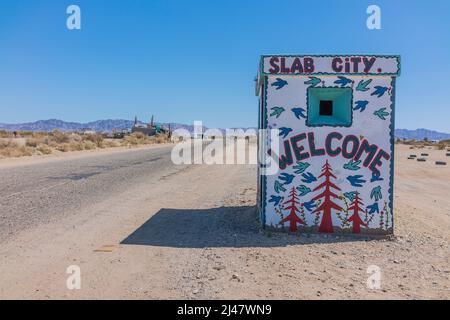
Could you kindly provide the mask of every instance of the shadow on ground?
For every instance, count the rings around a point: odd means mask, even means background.
[[[283,247],[288,245],[318,243],[330,243],[354,241],[364,241],[369,239],[331,235],[299,234],[289,234],[278,232],[263,231],[260,227],[255,206],[243,206],[239,207],[223,207],[207,209],[162,209],[154,215],[120,243],[127,245],[141,245],[186,248],[225,247]]]

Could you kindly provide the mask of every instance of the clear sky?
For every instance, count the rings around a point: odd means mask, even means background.
[[[254,80],[260,54],[326,54],[368,53],[373,54],[400,54],[402,58],[402,74],[397,83],[397,127],[414,129],[421,127],[450,132],[450,0],[413,1],[317,0],[313,1],[213,0],[69,0],[2,0],[0,6],[0,122],[13,123],[53,118],[82,122],[111,118],[133,118],[135,114],[144,121],[154,114],[157,121],[189,123],[202,119],[207,127],[257,126],[257,100],[254,94]],[[382,30],[368,30],[366,26],[366,8],[370,3],[381,6]],[[75,3],[81,7],[81,30],[67,30],[66,25],[66,7]]]

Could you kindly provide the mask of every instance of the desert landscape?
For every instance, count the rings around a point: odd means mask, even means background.
[[[0,299],[7,299],[89,299],[118,298],[141,299],[444,299],[450,299],[450,169],[449,165],[436,165],[435,161],[448,161],[447,149],[430,146],[396,144],[394,221],[396,235],[390,239],[329,235],[286,234],[261,229],[256,210],[256,165],[173,165],[170,159],[171,145],[155,145],[133,149],[118,148],[28,157],[0,160],[0,242]],[[81,290],[68,290],[66,270],[72,264],[81,268]],[[381,272],[381,289],[369,289],[367,267],[377,265]],[[412,153],[426,162],[408,159]]]
[[[93,132],[86,133],[82,132],[64,132],[59,130],[55,130],[48,132],[20,131],[13,131],[0,130],[0,159],[5,158],[17,158],[31,156],[38,156],[78,151],[85,151],[110,148],[125,147],[129,148],[139,146],[155,144],[167,143],[171,140],[168,134],[162,134],[150,137],[140,132],[125,135],[121,135],[116,137],[112,134]]]

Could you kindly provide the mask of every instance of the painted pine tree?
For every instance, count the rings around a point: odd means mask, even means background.
[[[332,198],[336,199],[339,197],[332,190],[332,189],[340,191],[341,189],[332,182],[331,183],[331,178],[337,179],[337,177],[332,173],[332,169],[327,160],[322,169],[322,173],[319,178],[325,177],[325,181],[315,188],[313,191],[317,191],[323,189],[323,192],[316,196],[311,200],[316,200],[323,199],[321,205],[312,212],[318,214],[322,211],[322,217],[321,222],[319,228],[319,232],[328,233],[333,233],[333,228],[331,212],[332,208],[339,211],[343,210],[342,207],[332,201]]]
[[[305,222],[297,216],[297,212],[300,213],[300,209],[298,207],[300,204],[295,187],[292,187],[292,189],[289,194],[289,199],[282,204],[286,206],[285,208],[284,206],[284,210],[289,210],[289,214],[285,218],[280,221],[280,225],[286,222],[289,222],[289,229],[292,233],[297,231],[297,224],[305,224]]]
[[[364,212],[364,211],[361,206],[363,206],[361,199],[358,192],[357,191],[355,197],[353,200],[349,208],[349,211],[353,209],[353,213],[347,221],[352,222],[352,232],[355,233],[360,233],[361,230],[360,227],[362,225],[367,227],[367,225],[361,218],[359,214],[359,212]]]

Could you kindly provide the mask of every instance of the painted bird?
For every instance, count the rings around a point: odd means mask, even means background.
[[[310,165],[309,163],[305,162],[297,162],[297,165],[293,166],[294,171],[295,169],[294,173],[299,174],[303,173]]]
[[[370,195],[371,199],[375,199],[375,201],[377,201],[381,199],[382,199],[381,186],[376,186],[378,187],[373,188]]]
[[[355,191],[351,191],[353,192],[347,192],[343,194],[349,201],[353,201],[355,199],[357,192]]]
[[[334,83],[341,86],[341,87],[345,87],[347,84],[352,83],[352,80],[351,80],[347,78],[342,76],[338,76],[339,80],[334,81]]]
[[[292,132],[293,129],[291,128],[290,128],[283,127],[279,128],[279,135],[283,137],[284,138],[286,138],[289,133]]]
[[[357,187],[363,187],[363,185],[361,185],[367,181],[363,179],[360,179],[364,176],[360,175],[354,175],[352,176],[348,176],[347,179],[350,183],[352,186]]]
[[[364,92],[370,90],[370,89],[366,87],[372,82],[372,79],[371,79],[364,81],[365,80],[361,80],[358,84],[356,88],[357,91],[362,91]]]
[[[277,119],[285,110],[283,107],[274,107],[270,109],[274,111],[269,115],[272,116],[276,116]]]
[[[278,90],[282,88],[287,85],[288,85],[288,82],[280,78],[276,78],[276,81],[271,84],[271,86],[275,86],[276,88],[276,90]]]
[[[367,205],[368,213],[371,214],[372,214],[376,212],[379,213],[379,207],[377,202],[373,203],[372,205],[368,206]]]
[[[269,201],[268,201],[269,203],[272,202],[274,203],[274,206],[278,206],[282,200],[283,198],[281,196],[277,196],[271,195],[271,197]]]
[[[305,202],[304,201],[303,205],[307,210],[308,211],[310,212],[317,207],[316,203],[312,200],[311,201]]]
[[[280,193],[280,191],[285,192],[286,190],[280,182],[276,180],[274,184],[274,188],[275,192]]]
[[[301,108],[292,108],[291,110],[294,114],[297,119],[304,118],[306,118],[305,111],[305,109]]]
[[[380,177],[379,173],[378,175],[374,173],[372,173],[372,177],[370,181],[370,182],[383,181],[384,179]]]
[[[308,187],[304,185],[301,185],[296,188],[299,192],[299,196],[303,196],[311,192],[311,189]]]
[[[321,83],[321,79],[320,79],[316,77],[308,77],[311,79],[303,83],[311,86],[308,87],[312,88],[310,87],[315,87],[319,84]]]
[[[369,102],[366,100],[358,100],[360,101],[356,101],[355,104],[356,105],[353,109],[353,110],[357,111],[355,110],[360,110],[360,112],[363,112],[366,108]]]
[[[284,181],[284,185],[286,185],[291,184],[293,180],[295,177],[296,176],[286,173],[282,173],[281,175],[280,173],[279,180]]]
[[[317,181],[317,179],[313,174],[308,172],[309,173],[303,173],[302,175],[303,179],[301,179],[302,182],[307,183],[311,183]]]
[[[382,108],[380,109],[375,111],[373,114],[379,117],[380,119],[385,120],[386,120],[386,117],[389,116],[389,112],[385,112],[386,108]]]
[[[348,163],[344,164],[343,168],[349,170],[351,170],[355,171],[360,169],[360,166],[361,160],[356,161],[350,160]]]
[[[376,95],[379,98],[385,94],[385,93],[388,89],[387,87],[377,86],[375,86],[375,90],[374,91],[371,95],[372,96]]]

